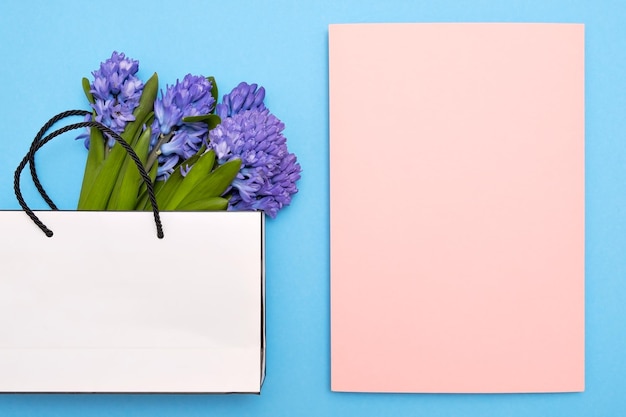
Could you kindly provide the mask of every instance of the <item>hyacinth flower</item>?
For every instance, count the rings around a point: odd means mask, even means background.
[[[282,133],[285,125],[262,104],[264,89],[256,90],[256,86],[242,83],[222,99],[223,106],[218,105],[217,113],[223,116],[220,124],[209,133],[209,148],[215,152],[218,163],[222,164],[235,160],[241,160],[241,167],[227,192],[229,195],[228,210],[262,210],[271,217],[275,217],[280,209],[290,204],[292,196],[297,192],[296,182],[300,177],[301,168],[295,155],[288,152],[285,138]]]
[[[152,124],[152,132],[150,144],[151,151],[147,163],[148,170],[158,159],[157,180],[166,180],[180,163],[196,154],[206,142],[210,125],[202,121],[188,122],[197,118],[209,117],[215,108],[214,82],[204,77],[189,74],[172,86],[167,86],[165,93],[161,92],[161,97],[154,102],[154,110],[155,118]]]
[[[138,61],[126,57],[124,53],[113,52],[111,57],[100,64],[100,68],[92,73],[94,78],[92,82],[84,85],[90,99],[90,104],[94,112],[94,117],[96,121],[101,123],[121,135],[128,123],[135,120],[134,111],[138,105],[144,86],[142,81],[134,75],[138,72]],[[78,136],[81,139],[85,139],[85,146],[89,148],[89,133]],[[109,138],[106,145],[110,148],[115,144],[115,140]],[[92,116],[87,116],[87,120],[92,120]]]
[[[128,58],[122,53],[113,52],[111,58],[101,63],[100,68],[92,73],[94,77],[93,83],[83,78],[83,88],[93,110],[93,118],[118,133],[144,160],[147,156],[150,135],[149,129],[144,130],[144,125],[151,123],[153,105],[158,89],[158,78],[155,73],[145,84],[136,76],[139,66],[138,61]],[[85,143],[89,149],[78,206],[78,210],[125,210],[134,208],[140,184],[139,174],[122,147],[114,145],[115,141],[111,138],[105,139],[98,129],[91,129]]]

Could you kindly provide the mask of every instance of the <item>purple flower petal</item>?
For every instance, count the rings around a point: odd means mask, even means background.
[[[143,83],[135,75],[138,70],[138,62],[127,57],[122,53],[113,52],[110,58],[100,64],[100,68],[93,72],[94,79],[90,86],[90,90],[95,100],[91,105],[96,114],[95,120],[110,128],[117,133],[121,134],[129,121],[135,120],[133,113],[139,102],[143,88]],[[109,137],[108,145],[113,146],[116,142]],[[84,145],[89,146],[87,138]]]
[[[264,107],[244,111],[222,119],[222,123],[209,132],[209,148],[215,150],[218,161],[221,164],[236,158],[241,159],[242,163],[240,171],[228,192],[233,195],[229,201],[229,210],[264,210],[270,217],[274,217],[281,208],[290,204],[291,196],[298,191],[295,183],[300,177],[301,169],[294,154],[288,152],[285,138],[282,134],[285,125]],[[236,88],[243,89],[241,84]],[[235,100],[232,96],[228,100]]]
[[[158,180],[164,180],[170,175],[177,164],[195,154],[206,141],[208,130],[205,123],[183,123],[183,117],[211,114],[216,102],[210,93],[213,84],[204,77],[187,74],[182,81],[178,80],[175,85],[167,86],[165,93],[161,92],[161,98],[157,99],[154,104],[155,119],[152,126],[151,149],[158,145],[159,139],[171,135],[167,143],[161,145],[160,150]]]

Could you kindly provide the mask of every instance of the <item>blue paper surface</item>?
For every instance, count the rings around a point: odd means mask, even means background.
[[[256,82],[267,87],[267,106],[284,121],[290,150],[298,155],[304,173],[292,205],[267,222],[267,377],[261,396],[77,395],[0,395],[0,416],[147,416],[380,416],[477,416],[620,415],[626,406],[626,325],[626,25],[626,2],[607,0],[477,0],[300,1],[276,0],[217,2],[198,1],[170,2],[112,0],[108,2],[7,0],[0,3],[0,92],[0,209],[19,208],[12,192],[13,172],[40,126],[53,115],[68,108],[88,108],[79,83],[116,49],[140,61],[140,74],[144,79],[157,70],[163,86],[189,73],[215,75],[223,95],[240,81]],[[586,24],[586,392],[573,394],[477,395],[350,394],[330,392],[329,323],[328,157],[328,24],[366,22],[499,22],[573,22]],[[73,209],[78,195],[86,151],[69,134],[42,149],[38,165],[43,184],[60,207]],[[386,163],[412,163],[382,131],[380,148],[371,151]],[[376,97],[385,80],[374,80],[361,88],[372,89],[371,114],[364,115],[364,120],[386,110],[378,107]],[[383,193],[355,202],[355,209],[366,210],[368,198],[386,198],[403,210],[402,195],[387,196]],[[25,186],[25,197],[36,209],[45,207],[32,186]],[[366,181],[369,173],[355,172],[355,181]],[[410,129],[412,120],[398,120]]]

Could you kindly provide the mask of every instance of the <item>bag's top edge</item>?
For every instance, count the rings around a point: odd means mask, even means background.
[[[128,210],[77,210],[61,209],[57,210],[43,209],[36,209],[32,212],[39,213],[53,213],[57,212],[64,213],[118,213],[140,213],[149,215],[153,215],[152,211]],[[229,214],[236,215],[264,214],[264,211],[214,211],[192,210],[159,210],[159,213],[197,213],[217,215]],[[26,215],[26,212],[20,209],[0,209],[0,213],[5,213],[22,212]]]

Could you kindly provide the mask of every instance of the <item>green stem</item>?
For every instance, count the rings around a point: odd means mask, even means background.
[[[146,171],[150,171],[153,165],[156,161],[158,157],[161,153],[160,148],[163,144],[168,142],[171,138],[173,136],[173,132],[168,133],[167,135],[159,134],[159,140],[150,153],[146,162]]]

